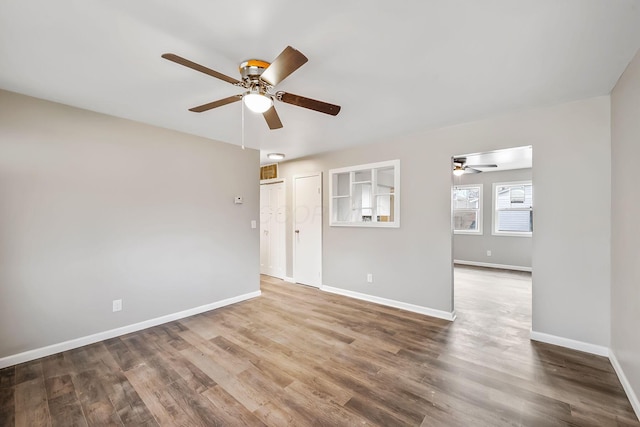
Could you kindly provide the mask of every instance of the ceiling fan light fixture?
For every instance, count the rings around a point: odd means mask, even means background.
[[[453,172],[454,175],[456,176],[460,176],[464,174],[465,173],[464,168],[463,168],[460,166],[455,166]]]
[[[268,155],[267,153],[267,158],[271,160],[282,160],[285,158],[285,154],[281,153],[269,153]]]
[[[272,107],[273,103],[272,99],[269,97],[261,94],[255,93],[248,93],[243,96],[243,100],[248,109],[256,113],[264,113]]]

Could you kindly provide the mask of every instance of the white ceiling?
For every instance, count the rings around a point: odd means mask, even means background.
[[[352,1],[246,0],[241,2],[198,0],[175,1],[127,0],[0,0],[0,88],[235,144],[241,144],[240,102],[200,114],[187,111],[191,107],[238,93],[234,86],[160,58],[161,53],[172,52],[236,78],[238,64],[249,57],[272,61],[287,44],[299,49],[310,60],[277,88],[343,106],[337,118],[277,102],[284,129],[270,131],[261,116],[246,115],[246,145],[266,152],[285,152],[288,159],[512,111],[608,94],[640,45],[640,0],[474,0]]]

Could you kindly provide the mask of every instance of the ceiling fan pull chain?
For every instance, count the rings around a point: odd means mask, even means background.
[[[241,101],[241,128],[242,126],[241,133],[241,144],[242,150],[245,150],[245,109],[244,102]]]

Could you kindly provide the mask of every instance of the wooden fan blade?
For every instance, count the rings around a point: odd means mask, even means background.
[[[279,129],[283,127],[283,125],[276,111],[274,106],[270,106],[272,107],[262,114],[271,130]]]
[[[290,104],[335,116],[340,112],[341,108],[340,106],[316,100],[285,92],[278,92],[276,96],[280,101]]]
[[[468,165],[468,167],[479,168],[492,168],[499,167],[495,164],[475,164],[473,165]]]
[[[464,170],[465,173],[481,173],[482,171],[475,169],[474,169],[470,167],[465,167]]]
[[[171,53],[166,53],[162,55],[162,59],[163,58],[203,73],[219,79],[235,85],[240,85],[243,83],[238,80],[201,65]]]
[[[261,79],[273,86],[275,86],[308,61],[308,59],[300,52],[288,45],[261,75]]]
[[[206,111],[225,105],[235,102],[240,101],[243,95],[239,94],[205,104],[195,107],[189,109],[189,111],[196,112],[200,113]]]

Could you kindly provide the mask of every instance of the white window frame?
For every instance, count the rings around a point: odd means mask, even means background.
[[[497,188],[501,186],[509,186],[532,185],[532,181],[526,181],[498,182],[493,183],[492,196],[492,235],[499,236],[524,237],[532,237],[532,232],[501,231],[497,230],[497,192]],[[533,212],[535,202],[533,202],[531,208],[515,209],[510,209],[516,211],[529,211]],[[532,188],[532,195],[533,193],[533,186]]]
[[[353,227],[394,228],[400,228],[400,160],[386,161],[334,169],[329,170],[329,196],[330,226]],[[348,198],[350,206],[353,206],[353,184],[359,184],[354,178],[355,174],[359,172],[367,172],[368,170],[371,174],[371,182],[370,184],[372,188],[371,201],[371,221],[338,221],[334,219],[336,211],[339,207],[338,200],[344,198]],[[391,168],[391,166],[394,170],[394,183],[393,192],[388,194],[376,194],[375,190],[377,187],[377,169]],[[382,221],[378,222],[376,213],[377,205],[376,197],[383,196],[389,196],[389,194],[393,194],[393,221]],[[334,181],[338,175],[345,173],[349,173],[349,194],[334,194]]]
[[[456,185],[452,186],[451,194],[452,206],[452,226],[454,234],[467,235],[483,235],[483,184],[479,183],[480,184],[474,184]],[[477,230],[456,230],[453,223],[453,219],[456,211],[476,211],[476,209],[455,209],[453,202],[453,193],[455,189],[464,189],[467,188],[479,188],[479,202],[477,211],[476,221],[478,225]]]

